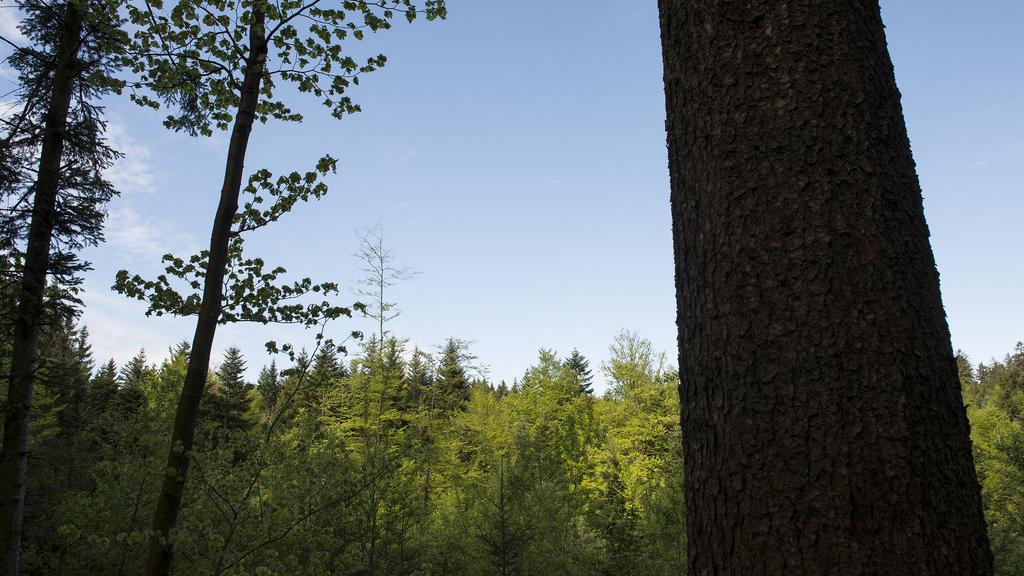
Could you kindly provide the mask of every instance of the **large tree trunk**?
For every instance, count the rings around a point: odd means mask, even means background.
[[[73,97],[75,81],[79,71],[77,59],[82,29],[82,15],[76,3],[68,3],[61,20],[61,30],[46,113],[28,237],[14,320],[8,391],[0,468],[0,575],[11,576],[18,574],[26,486],[29,445],[29,418],[31,409],[46,284],[54,225],[68,115]]]
[[[988,575],[992,570],[968,430],[917,179],[877,1],[660,0],[680,346],[689,554],[691,575]]]
[[[228,248],[233,221],[237,211],[246,151],[257,108],[267,49],[265,38],[265,15],[256,9],[250,29],[249,50],[239,102],[230,140],[223,185],[212,231],[202,299],[185,379],[176,412],[171,442],[161,488],[152,524],[153,532],[145,570],[146,576],[163,576],[170,573],[172,558],[172,532],[176,524],[184,493],[202,397],[205,390],[213,341],[221,313],[224,278],[228,261]]]

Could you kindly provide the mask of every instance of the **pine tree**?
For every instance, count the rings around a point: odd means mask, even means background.
[[[495,395],[500,399],[506,396],[510,393],[510,389],[503,379],[498,386],[494,390]]]
[[[57,418],[61,436],[66,440],[80,432],[84,424],[83,420],[86,407],[86,396],[93,365],[90,346],[88,342],[88,331],[84,328],[79,329],[69,320],[58,326],[50,327],[42,336],[40,344],[40,364],[36,382],[46,389],[53,397],[59,409]]]
[[[99,414],[108,408],[116,395],[120,386],[118,379],[118,369],[115,360],[111,359],[102,365],[90,381],[87,393],[87,406],[90,414]]]
[[[404,342],[390,336],[384,343],[383,356],[383,377],[380,382],[384,388],[383,395],[386,404],[395,407],[405,416],[415,405],[405,403],[410,395],[406,387],[406,382],[404,376],[406,372],[406,367]]]
[[[462,409],[468,401],[471,388],[470,382],[467,372],[467,363],[475,358],[468,353],[468,343],[455,338],[449,338],[441,348],[436,375],[435,385],[437,389],[438,402],[437,407],[448,412]]]
[[[60,518],[52,504],[66,494],[91,488],[92,482],[89,472],[96,461],[95,454],[91,450],[94,446],[94,420],[89,417],[86,402],[92,366],[92,361],[87,331],[68,321],[61,324],[45,327],[40,341],[35,400],[32,428],[32,461],[47,473],[29,475],[26,504],[25,551],[32,551],[36,543],[49,541],[50,534],[60,526]]]
[[[339,358],[341,350],[332,343],[326,342],[320,348],[312,359],[310,367],[303,382],[299,383],[301,388],[297,396],[299,405],[315,413],[319,413],[325,394],[335,386],[339,380],[349,376],[349,370]]]
[[[340,360],[339,356],[341,352],[336,346],[331,343],[325,343],[320,348],[312,359],[312,364],[310,370],[310,378],[323,386],[328,386],[332,380],[348,376],[348,370],[344,363]]]
[[[149,365],[146,353],[144,349],[140,349],[140,351],[133,357],[120,369],[119,376],[122,389],[139,388],[141,389],[146,378],[151,377],[154,373],[154,369]]]
[[[225,351],[224,358],[217,372],[217,379],[215,385],[211,387],[210,393],[204,403],[204,408],[210,415],[210,419],[218,424],[223,431],[243,431],[248,429],[250,425],[248,417],[251,401],[249,394],[250,387],[244,378],[246,366],[241,350],[235,346],[231,346]]]
[[[118,368],[114,360],[110,359],[100,367],[90,380],[86,392],[85,408],[87,423],[94,442],[99,445],[109,445],[115,436],[117,427],[121,424],[116,416],[117,411],[121,406],[121,385]]]
[[[246,364],[240,349],[235,346],[231,346],[225,352],[224,358],[217,372],[220,379],[220,382],[224,389],[234,393],[245,390],[248,386],[244,378],[244,373],[246,369]]]
[[[434,378],[432,368],[433,361],[429,354],[415,347],[406,366],[404,388],[408,396],[408,402],[413,405],[423,402],[434,383]]]
[[[119,84],[113,78],[115,56],[124,39],[115,3],[87,1],[19,3],[25,17],[18,28],[29,40],[29,46],[17,46],[8,60],[19,76],[18,104],[13,113],[0,118],[0,206],[0,251],[18,254],[16,272],[17,293],[9,360],[2,447],[0,451],[0,574],[18,574],[28,464],[30,419],[42,326],[75,315],[80,274],[89,266],[77,257],[82,248],[101,242],[104,205],[116,192],[103,175],[118,155],[104,141],[104,124],[97,101]]]
[[[281,376],[276,366],[276,361],[272,360],[271,364],[262,368],[257,378],[256,388],[262,400],[264,412],[268,414],[272,413],[276,405],[282,387]]]
[[[144,349],[141,350],[121,368],[119,373],[120,387],[114,403],[116,412],[127,415],[138,415],[148,403],[144,388],[146,380],[154,376],[155,372],[153,368],[147,364],[148,360]]]
[[[985,392],[979,385],[978,381],[975,377],[975,370],[973,365],[968,356],[962,350],[957,350],[955,357],[957,365],[959,380],[962,389],[965,403],[969,405],[973,404],[979,407],[985,407],[987,398]]]
[[[579,382],[579,394],[593,395],[593,377],[589,366],[589,362],[577,349],[573,349],[572,353],[565,361],[567,367],[571,369],[576,376]]]

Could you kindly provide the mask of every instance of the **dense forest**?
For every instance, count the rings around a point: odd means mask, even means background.
[[[594,369],[578,352],[563,357],[548,349],[512,384],[489,382],[474,371],[476,362],[467,343],[453,337],[432,353],[407,347],[403,339],[371,337],[350,357],[329,346],[297,354],[294,363],[264,365],[256,382],[245,381],[246,361],[237,348],[229,348],[210,381],[182,518],[175,535],[177,572],[188,574],[676,574],[685,571],[686,555],[682,511],[682,448],[678,426],[678,375],[635,333],[619,334],[602,369],[612,386],[602,398],[593,395]],[[151,364],[143,351],[123,366],[92,359],[86,330],[69,324],[44,334],[41,371],[33,421],[31,475],[22,568],[25,574],[130,574],[139,573],[149,535],[147,513],[155,503],[166,436],[189,352],[187,343],[174,347],[159,365]]]
[[[680,369],[636,331],[615,335],[603,360],[545,347],[513,382],[490,380],[470,341],[452,337],[426,350],[390,325],[399,313],[389,288],[413,273],[397,266],[379,227],[361,233],[359,302],[340,304],[340,284],[297,277],[247,250],[245,239],[268,233],[297,206],[322,199],[339,160],[325,153],[297,171],[279,173],[246,164],[249,141],[262,123],[303,123],[303,97],[336,120],[361,111],[348,92],[387,62],[386,55],[347,48],[399,24],[446,19],[445,0],[215,0],[17,0],[2,63],[15,88],[5,95],[0,120],[0,361],[3,444],[0,453],[0,574],[446,575],[878,574],[1024,576],[1024,343],[998,361],[976,363],[952,350],[919,185],[877,2],[847,3],[822,11],[807,0],[784,3],[748,0],[724,10],[715,0],[660,0]],[[163,127],[206,142],[223,160],[208,245],[189,254],[164,254],[155,277],[119,270],[112,291],[144,304],[146,314],[194,319],[194,335],[151,360],[144,349],[124,364],[95,356],[82,315],[86,249],[102,249],[109,203],[121,193],[109,176],[124,155],[108,141],[106,105],[117,99],[161,113]],[[266,342],[267,356],[255,357],[217,340],[218,326],[239,323],[260,327],[270,339],[277,324],[304,327],[307,342]],[[359,316],[375,321],[366,335],[345,323]]]
[[[562,355],[542,348],[534,365],[512,384],[490,382],[473,370],[477,362],[467,342],[452,338],[433,351],[409,349],[402,339],[371,337],[351,356],[329,346],[297,354],[295,361],[263,366],[255,383],[245,381],[246,360],[236,348],[228,348],[213,375],[177,538],[181,574],[682,574],[686,565],[682,486],[682,447],[678,424],[678,374],[638,335],[624,331],[610,346],[608,359],[597,368],[577,353]],[[86,329],[68,323],[43,335],[40,384],[33,415],[33,468],[40,471],[30,477],[24,558],[24,574],[135,574],[141,569],[166,437],[189,351],[186,343],[174,347],[157,366],[142,352],[122,366],[92,358]],[[998,575],[1024,575],[1024,345],[999,362],[973,364],[963,355],[958,358]],[[593,382],[599,370],[611,385],[603,396],[594,395]]]

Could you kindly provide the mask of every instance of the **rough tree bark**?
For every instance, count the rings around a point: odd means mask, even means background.
[[[835,2],[751,0],[659,0],[663,48],[681,368],[689,554],[691,575],[989,575],[992,570],[968,430],[921,197],[877,0]]]
[[[152,524],[153,533],[145,569],[146,576],[162,576],[170,574],[172,559],[172,532],[176,524],[184,493],[201,401],[205,390],[214,336],[221,314],[224,280],[228,258],[228,248],[234,218],[237,212],[246,151],[256,112],[266,57],[265,14],[255,9],[249,35],[249,46],[240,97],[230,140],[223,184],[212,231],[202,299],[185,379],[176,412],[171,442],[159,497]]]
[[[28,236],[14,319],[11,358],[0,470],[0,576],[18,575],[29,449],[29,419],[32,402],[39,341],[50,256],[67,123],[78,71],[78,54],[82,29],[82,14],[76,3],[68,3],[61,20],[60,38],[55,55],[55,64],[46,112]]]

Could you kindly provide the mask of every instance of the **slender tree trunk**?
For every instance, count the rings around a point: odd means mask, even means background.
[[[223,185],[212,231],[203,294],[186,375],[176,412],[171,442],[161,489],[152,524],[153,533],[145,569],[146,576],[162,576],[170,573],[172,558],[172,531],[175,527],[183,498],[200,406],[206,383],[212,346],[221,311],[225,271],[228,261],[228,247],[234,217],[237,211],[246,151],[257,107],[267,48],[265,38],[265,15],[256,9],[250,29],[249,50],[239,102],[230,141]]]
[[[67,122],[78,71],[77,57],[82,29],[82,15],[76,4],[68,3],[61,21],[61,31],[46,116],[27,244],[14,321],[13,337],[0,471],[0,575],[18,575],[26,487],[29,444],[29,426],[47,275],[50,262],[51,241],[56,217],[56,207]]]
[[[835,2],[748,0],[659,0],[663,46],[679,330],[690,574],[695,575],[990,575],[992,569],[966,420],[921,197],[877,0]]]

